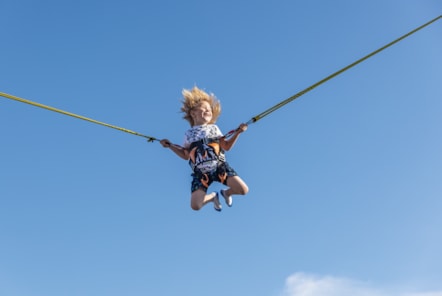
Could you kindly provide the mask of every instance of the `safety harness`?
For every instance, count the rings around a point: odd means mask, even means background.
[[[222,184],[227,179],[226,166],[226,161],[223,149],[219,146],[219,138],[207,138],[191,143],[189,150],[189,163],[196,177],[200,179],[202,184],[208,188],[209,182],[209,175],[216,174]]]

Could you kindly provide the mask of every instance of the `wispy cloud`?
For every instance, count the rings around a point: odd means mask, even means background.
[[[332,276],[320,276],[303,273],[295,273],[287,278],[284,290],[281,296],[442,296],[442,291],[433,291],[423,292],[390,290],[385,288],[379,288],[364,282],[352,279]]]

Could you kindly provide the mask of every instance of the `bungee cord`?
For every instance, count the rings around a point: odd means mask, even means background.
[[[104,126],[122,131],[128,133],[138,136],[146,138],[148,142],[159,141],[159,140],[153,137],[142,134],[134,131],[113,125],[106,123],[102,122],[89,118],[69,112],[49,106],[28,100],[15,96],[1,92],[0,91],[0,96],[13,100],[25,103],[30,105],[48,110],[70,116],[76,118],[80,119]]]
[[[378,49],[361,58],[308,87],[292,96],[282,101],[261,113],[251,118],[246,124],[249,125],[256,122],[275,111],[298,98],[322,84],[341,74],[389,47],[393,45],[442,18],[442,15],[439,16],[424,24],[398,38]],[[106,123],[89,118],[66,111],[18,97],[6,93],[0,92],[0,96],[17,101],[58,113],[104,126],[128,133],[134,135],[146,138],[148,142],[161,141],[154,137],[142,134],[131,130]],[[236,129],[228,132],[223,138],[229,138],[239,131]]]
[[[247,125],[254,123],[282,107],[298,98],[322,84],[330,80],[371,57],[411,35],[436,21],[442,17],[442,15],[439,16],[424,24],[409,32],[389,43],[354,62],[330,75],[310,86],[290,97],[284,100],[270,108],[259,114],[251,118],[247,123]],[[224,137],[229,138],[239,130],[235,129],[228,132]]]

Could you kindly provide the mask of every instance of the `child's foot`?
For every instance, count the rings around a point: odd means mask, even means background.
[[[221,211],[222,210],[222,206],[219,200],[219,197],[217,192],[216,191],[215,196],[213,200],[214,205],[214,209],[217,211]]]
[[[230,194],[228,197],[225,190],[220,190],[221,195],[224,197],[226,204],[230,207],[232,206],[233,202],[232,196]]]

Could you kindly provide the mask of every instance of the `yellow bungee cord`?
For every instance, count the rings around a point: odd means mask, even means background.
[[[97,124],[122,131],[128,133],[138,136],[146,138],[148,142],[159,141],[159,140],[153,137],[142,134],[134,131],[113,125],[102,122],[89,118],[69,112],[62,110],[46,105],[35,102],[28,100],[15,96],[1,92],[0,91],[0,96],[13,100],[32,105],[33,106],[45,109],[51,111],[56,112],[76,118],[91,122]]]

